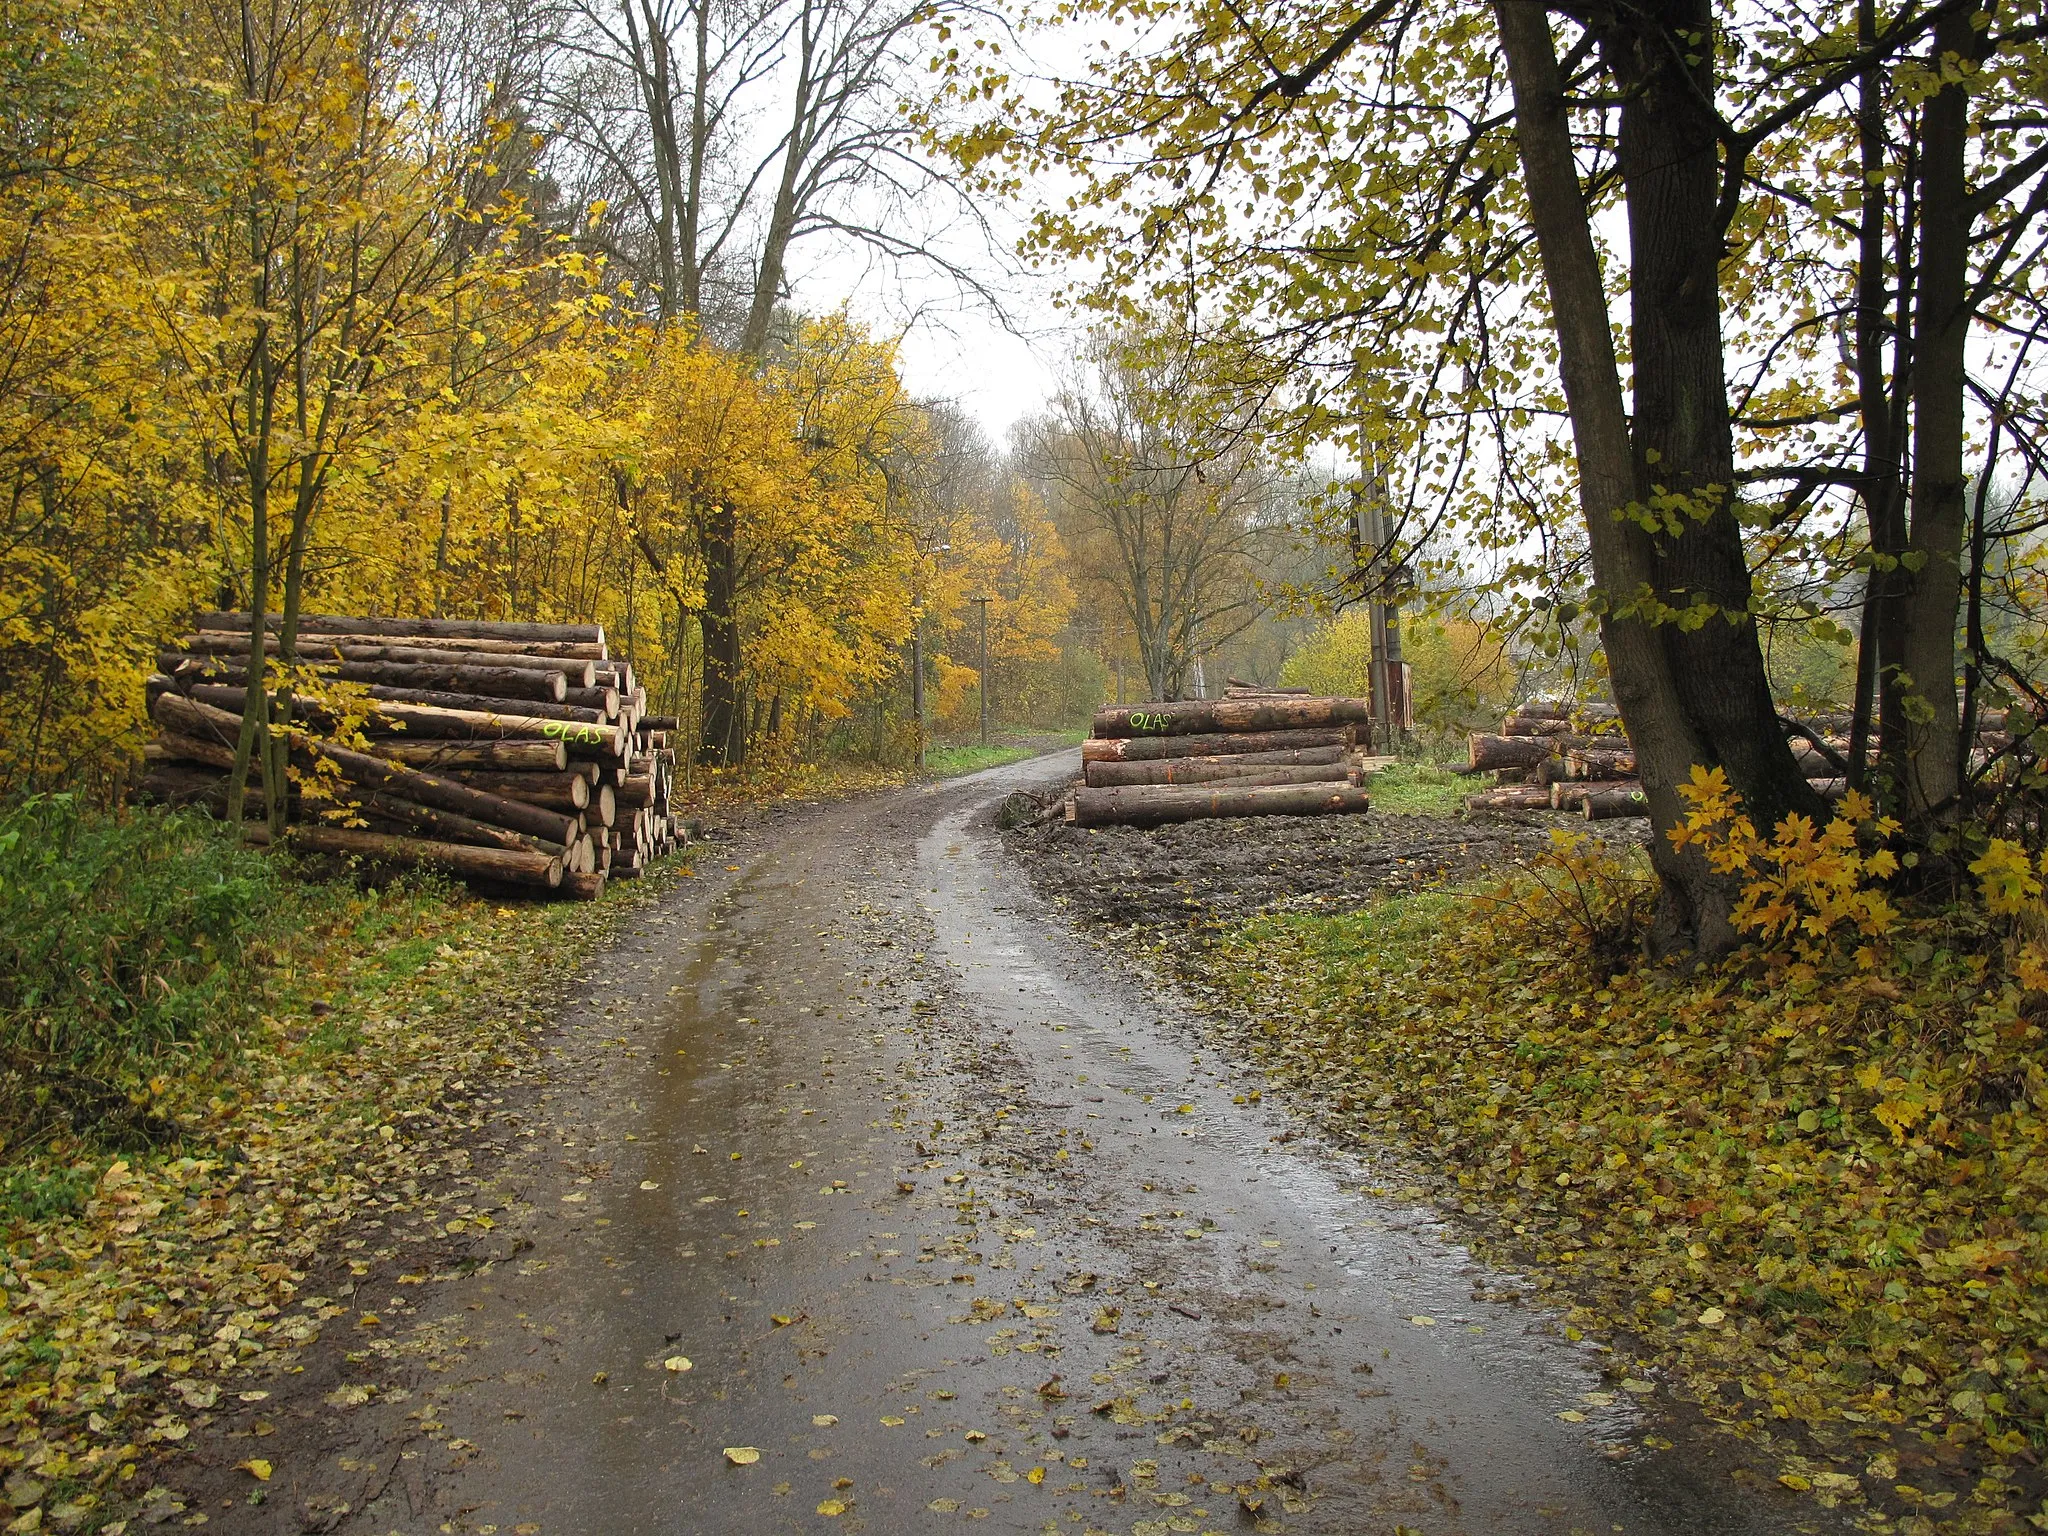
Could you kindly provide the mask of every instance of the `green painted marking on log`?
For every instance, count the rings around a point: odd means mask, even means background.
[[[602,744],[605,739],[603,732],[596,726],[570,722],[550,720],[542,726],[543,736],[581,744]]]

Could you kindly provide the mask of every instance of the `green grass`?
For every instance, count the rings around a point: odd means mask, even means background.
[[[1430,763],[1400,762],[1383,769],[1373,775],[1369,782],[1374,810],[1383,813],[1449,816],[1462,814],[1465,796],[1472,791],[1466,780],[1448,769]]]
[[[1078,731],[1036,733],[1027,741],[988,745],[946,745],[927,748],[925,768],[928,775],[935,778],[951,778],[1022,760],[1038,755],[1057,746],[1077,744],[1087,733]]]
[[[219,825],[197,814],[106,813],[87,810],[68,794],[28,798],[0,812],[0,1051],[15,1060],[69,1068],[119,1081],[168,1048],[209,1036],[244,1012],[252,952],[278,924],[280,906],[288,904],[272,861],[241,846]]]

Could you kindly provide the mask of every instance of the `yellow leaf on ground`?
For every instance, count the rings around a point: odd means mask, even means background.
[[[272,1465],[268,1460],[260,1459],[251,1459],[238,1464],[238,1469],[247,1471],[259,1481],[269,1481],[273,1471]]]
[[[723,1454],[728,1463],[735,1466],[751,1465],[760,1461],[761,1453],[758,1448],[741,1446],[739,1447],[724,1447]]]

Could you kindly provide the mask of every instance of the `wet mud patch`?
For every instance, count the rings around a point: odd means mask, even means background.
[[[1004,831],[1005,849],[1024,866],[1042,895],[1082,922],[1113,927],[1204,929],[1233,924],[1261,912],[1279,910],[1339,911],[1359,907],[1377,896],[1406,892],[1511,866],[1549,845],[1550,827],[1546,820],[1365,814],[1360,816],[1235,818],[1192,822],[1151,829],[1122,827],[1078,828],[1057,821],[1011,826]]]

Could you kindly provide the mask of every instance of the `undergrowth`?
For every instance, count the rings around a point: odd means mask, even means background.
[[[1462,813],[1465,797],[1471,792],[1469,783],[1451,770],[1431,763],[1405,761],[1392,764],[1372,774],[1368,782],[1374,812],[1392,814],[1452,816]]]
[[[342,1307],[302,1293],[352,1222],[374,1204],[380,1220],[448,1232],[489,1227],[448,1149],[479,1126],[536,1060],[534,1039],[581,958],[619,916],[662,893],[669,871],[623,887],[601,904],[523,902],[503,907],[434,880],[317,883],[219,840],[206,825],[154,813],[128,818],[78,817],[70,866],[56,869],[83,906],[62,940],[4,934],[12,1025],[39,1042],[53,1038],[35,1008],[60,1009],[58,1035],[123,1084],[118,1102],[170,1134],[133,1150],[103,1122],[46,1122],[31,1144],[11,1145],[0,1185],[0,1470],[18,1512],[12,1529],[116,1530],[135,1512],[136,1473],[177,1449],[226,1384],[285,1369]],[[11,874],[0,896],[9,917],[54,918],[47,894],[20,892]],[[54,952],[88,973],[31,987],[20,968]],[[180,906],[174,879],[214,880],[206,901]],[[126,892],[114,858],[132,858],[145,872]],[[225,975],[186,960],[209,943]],[[232,900],[217,889],[247,881]]]
[[[33,797],[0,810],[0,1148],[11,1149],[69,1127],[124,1147],[160,1140],[171,1129],[148,1109],[147,1080],[171,1059],[228,1046],[255,1015],[256,978],[273,948],[302,925],[306,902],[273,861],[242,846],[217,823],[195,813],[112,814],[84,809],[71,795]],[[6,1203],[22,1203],[11,1186]]]
[[[1793,825],[1760,839],[1712,784],[1704,786],[1686,834],[1745,882],[1743,923],[1760,941],[1719,966],[1696,971],[1644,962],[1631,941],[1651,891],[1643,859],[1561,839],[1551,858],[1505,888],[1400,896],[1348,915],[1265,915],[1221,942],[1212,959],[1271,1073],[1317,1097],[1335,1126],[1365,1139],[1398,1126],[1442,1167],[1447,1190],[1504,1254],[1577,1302],[1571,1321],[1665,1366],[1710,1415],[1780,1458],[1781,1480],[1882,1529],[2041,1527],[2039,1463],[2048,1446],[2048,1074],[2040,1064],[2048,1010],[2032,948],[1998,908],[2038,896],[1996,856],[1980,862],[1989,902],[1921,912],[1896,911],[1878,889],[1889,867],[1856,812],[1827,830]]]

